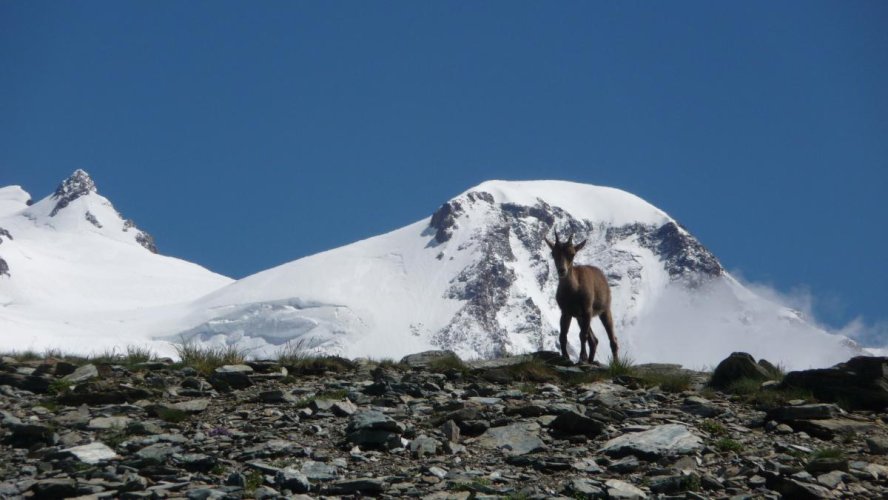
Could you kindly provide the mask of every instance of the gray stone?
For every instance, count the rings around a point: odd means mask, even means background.
[[[347,428],[347,432],[351,432],[361,430],[370,430],[385,431],[397,433],[403,433],[405,429],[404,425],[396,421],[390,417],[379,411],[373,410],[366,410],[354,413],[349,419],[349,423]]]
[[[278,470],[275,476],[275,483],[279,488],[289,490],[294,493],[306,493],[310,491],[311,485],[307,477],[301,472],[289,467],[281,470]]]
[[[443,424],[441,429],[445,437],[449,442],[458,443],[460,439],[460,429],[458,425],[452,420],[448,420]]]
[[[580,414],[574,411],[570,411],[558,415],[548,426],[559,433],[570,435],[584,435],[588,437],[595,437],[602,433],[604,429],[604,424],[599,421]]]
[[[567,486],[566,493],[570,495],[574,498],[600,498],[604,496],[605,491],[602,487],[601,483],[583,478],[577,478],[570,481]]]
[[[335,416],[344,417],[350,416],[359,410],[355,404],[348,400],[343,401],[337,401],[332,404],[331,409]]]
[[[71,373],[61,378],[66,382],[73,384],[79,384],[98,377],[99,375],[98,370],[94,364],[87,364],[79,367],[72,373]]]
[[[447,350],[432,350],[404,356],[401,360],[401,363],[409,366],[412,368],[428,368],[430,364],[438,360],[450,358],[458,360],[460,359],[454,352]]]
[[[166,443],[156,443],[145,447],[139,450],[135,453],[136,457],[140,459],[143,464],[161,464],[174,454],[181,451],[179,447]]]
[[[642,459],[655,460],[665,456],[687,454],[703,447],[701,439],[689,431],[685,426],[678,424],[667,424],[658,426],[642,432],[625,434],[610,440],[603,445],[601,451],[611,456],[620,457],[628,455],[634,455]]]
[[[94,442],[89,444],[68,448],[61,450],[64,453],[71,454],[80,461],[89,464],[96,464],[105,461],[120,458],[113,449],[101,442]]]
[[[128,417],[122,416],[115,416],[113,417],[98,417],[90,420],[87,428],[92,430],[124,429],[133,420]]]
[[[540,439],[539,434],[540,426],[535,423],[517,423],[500,427],[494,427],[489,429],[477,439],[477,443],[482,447],[501,450],[509,455],[521,455],[545,449],[545,443]]]
[[[860,434],[864,435],[879,431],[881,427],[871,422],[854,420],[844,418],[837,418],[833,419],[813,420],[799,420],[792,422],[796,431],[802,431],[821,439],[829,440],[838,435],[855,434]]]
[[[330,481],[338,478],[338,471],[336,467],[325,463],[311,460],[308,460],[302,464],[301,471],[310,481]]]
[[[343,480],[335,482],[323,488],[322,491],[325,495],[367,495],[371,496],[384,492],[386,488],[386,484],[383,480],[374,478],[360,478],[358,479]]]
[[[839,416],[843,413],[840,408],[833,404],[806,404],[802,405],[796,405],[782,406],[769,411],[767,418],[780,422],[784,422],[798,420],[825,419],[829,419]]]
[[[218,462],[216,457],[200,453],[188,453],[186,454],[174,454],[173,459],[174,463],[188,471],[193,472],[208,472],[213,469]]]
[[[706,418],[709,418],[723,414],[725,410],[704,398],[696,396],[692,396],[685,399],[681,408],[684,412]]]
[[[184,401],[168,405],[171,409],[193,414],[200,413],[206,410],[209,404],[209,399],[192,399],[190,400]]]
[[[817,482],[821,485],[830,489],[833,490],[843,483],[844,481],[849,475],[839,470],[835,470],[830,472],[823,474],[817,476]]]
[[[615,479],[610,479],[605,482],[608,498],[613,499],[633,500],[646,499],[647,495],[640,489],[626,482]]]
[[[437,440],[424,435],[421,435],[410,442],[409,447],[412,456],[416,458],[421,458],[425,456],[433,456],[437,454],[439,444]]]

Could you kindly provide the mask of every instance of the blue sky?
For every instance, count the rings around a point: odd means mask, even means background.
[[[727,268],[798,299],[808,300],[818,319],[837,328],[859,317],[868,336],[888,332],[888,267],[885,259],[888,169],[888,1],[681,2],[306,2],[0,1],[0,185],[18,184],[40,198],[77,167],[87,169],[119,210],[155,236],[162,251],[237,278],[306,255],[387,231],[427,216],[444,201],[482,180],[555,178],[618,187],[639,195],[675,216],[721,259]]]

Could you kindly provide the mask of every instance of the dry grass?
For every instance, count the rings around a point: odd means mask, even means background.
[[[203,346],[191,341],[184,341],[174,346],[182,364],[192,368],[204,375],[211,375],[216,368],[226,365],[231,365],[242,364],[247,358],[247,350],[231,345],[221,346]]]

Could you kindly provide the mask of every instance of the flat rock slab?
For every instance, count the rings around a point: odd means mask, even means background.
[[[517,423],[500,427],[494,427],[487,430],[478,438],[477,443],[481,446],[487,448],[503,450],[507,455],[521,455],[545,449],[545,445],[539,436],[540,426],[535,423]]]
[[[99,376],[98,370],[94,364],[87,364],[77,368],[74,372],[64,376],[61,380],[74,384],[82,383]]]
[[[408,355],[402,358],[400,362],[409,366],[412,368],[426,368],[435,361],[441,359],[459,359],[457,355],[452,351],[448,350],[432,350]]]
[[[65,449],[61,451],[72,455],[82,462],[89,464],[96,464],[107,460],[111,460],[119,457],[115,451],[103,443],[99,442],[95,442],[85,445],[77,446]]]
[[[626,434],[609,440],[601,449],[605,454],[616,457],[621,457],[629,455],[633,455],[646,460],[656,460],[662,457],[687,454],[703,447],[700,438],[689,431],[684,425],[676,424],[667,424],[654,427],[646,431]]]
[[[111,417],[99,417],[91,419],[88,424],[87,428],[91,430],[125,429],[133,419],[123,416],[113,416]]]
[[[605,482],[608,498],[613,499],[623,499],[627,500],[646,499],[647,495],[640,489],[626,482],[615,479],[610,479]]]
[[[809,434],[822,439],[831,439],[837,435],[852,434],[850,433],[866,435],[874,432],[880,430],[881,427],[871,422],[865,422],[843,418],[837,418],[833,419],[811,420],[799,420],[792,423],[795,430],[807,432]]]
[[[193,399],[186,401],[180,402],[169,405],[169,408],[189,413],[199,413],[205,411],[209,404],[209,399]]]

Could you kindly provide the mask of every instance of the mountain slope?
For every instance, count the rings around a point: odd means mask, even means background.
[[[29,195],[16,185],[0,189],[0,279],[0,329],[3,333],[2,344],[3,349],[21,349],[51,347],[73,347],[80,351],[90,348],[143,342],[148,337],[145,331],[131,330],[123,319],[130,315],[191,300],[229,283],[230,279],[211,272],[195,264],[157,254],[153,238],[120,215],[106,198],[98,194],[95,184],[86,172],[79,170],[60,184],[53,194],[31,204]]]
[[[616,189],[556,181],[511,182],[490,180],[443,204],[431,217],[392,232],[278,266],[216,290],[189,305],[179,324],[188,328],[168,334],[169,339],[184,337],[207,343],[234,343],[267,353],[289,340],[310,339],[324,350],[351,356],[396,357],[425,348],[449,348],[466,357],[487,357],[509,352],[557,348],[558,310],[553,298],[558,279],[542,238],[554,231],[590,241],[576,260],[603,268],[612,286],[617,335],[626,352],[638,361],[668,361],[697,366],[714,363],[733,350],[744,350],[795,367],[828,365],[860,351],[853,343],[809,325],[796,312],[756,296],[727,274],[714,256],[667,214],[635,196]],[[572,347],[579,345],[576,324],[568,337]],[[596,320],[592,327],[600,337],[604,332]],[[599,359],[606,358],[606,349],[599,349]]]

